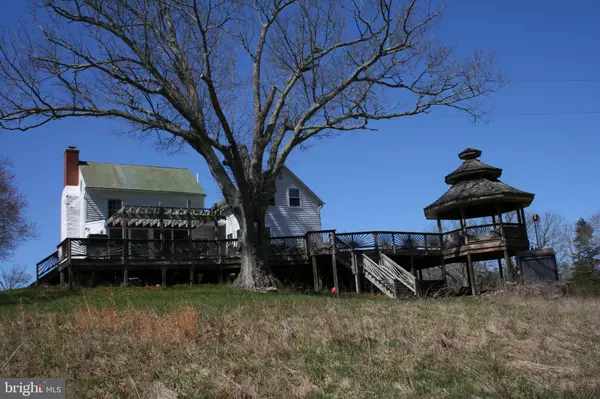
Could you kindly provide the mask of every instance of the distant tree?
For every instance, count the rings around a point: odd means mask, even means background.
[[[600,272],[598,268],[600,253],[600,247],[594,236],[594,228],[584,219],[582,218],[577,221],[575,228],[575,237],[573,241],[574,248],[573,259],[573,269],[572,282],[580,289],[585,292],[592,293],[600,293]]]
[[[12,168],[12,164],[10,160],[6,159],[0,159],[0,262],[8,260],[17,246],[29,239],[35,237],[35,226],[27,220],[25,213],[27,203],[24,197],[19,191]]]
[[[496,69],[493,54],[478,52],[463,57],[441,42],[436,31],[443,12],[428,0],[262,0],[248,1],[224,0],[47,0],[34,2],[37,29],[10,30],[0,47],[0,127],[25,131],[55,120],[67,118],[112,118],[128,122],[134,131],[169,144],[187,143],[203,157],[239,224],[242,268],[234,286],[255,289],[273,288],[276,282],[268,265],[265,217],[269,200],[275,192],[275,182],[292,151],[306,146],[311,139],[371,128],[371,122],[429,113],[435,108],[459,110],[476,119],[487,110],[485,97],[503,85],[503,77]]]
[[[10,268],[2,267],[0,269],[0,290],[11,290],[25,287],[32,279],[32,276],[26,272],[25,266],[19,265],[14,265]]]

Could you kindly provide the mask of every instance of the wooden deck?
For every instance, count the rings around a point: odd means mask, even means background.
[[[274,268],[302,267],[315,274],[317,259],[331,259],[332,264],[341,264],[356,275],[364,272],[357,264],[355,255],[365,255],[378,261],[382,254],[415,276],[417,271],[450,263],[461,262],[469,255],[476,260],[503,258],[505,251],[512,255],[518,251],[527,250],[529,245],[524,225],[515,224],[497,224],[474,226],[441,234],[435,233],[380,231],[338,233],[334,230],[313,231],[301,236],[273,237],[269,239],[269,264]],[[195,274],[213,272],[220,273],[238,271],[240,263],[240,246],[236,239],[214,240],[141,240],[98,238],[68,238],[57,246],[57,251],[37,264],[37,282],[42,283],[66,283],[72,281],[74,274],[104,272],[123,272],[123,281],[127,281],[127,273],[146,270],[163,270],[163,284],[166,271],[189,272],[190,283],[195,281]],[[337,265],[333,277],[337,282]]]

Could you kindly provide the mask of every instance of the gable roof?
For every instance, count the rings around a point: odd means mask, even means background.
[[[295,180],[298,185],[302,187],[305,191],[316,199],[320,206],[323,206],[325,203],[296,175],[286,166],[282,168]],[[228,206],[226,202],[225,198],[222,198],[212,206],[216,209],[223,209]]]
[[[103,189],[128,190],[163,192],[178,193],[200,195],[205,195],[204,191],[188,169],[150,166],[117,164],[90,162],[80,162],[79,166],[84,180],[87,187]]]
[[[325,204],[303,181],[296,175],[286,166],[283,166],[284,170],[288,172],[292,177],[292,178],[296,180],[298,184],[302,186],[306,191],[316,199],[319,204],[319,205],[323,206]]]

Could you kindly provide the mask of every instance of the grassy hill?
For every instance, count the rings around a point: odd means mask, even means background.
[[[86,289],[71,295],[60,289],[21,290],[15,294],[0,293],[0,376],[66,377],[68,398],[170,398],[247,397],[368,398],[381,397],[476,398],[495,397],[552,398],[600,396],[600,300],[571,298],[543,299],[504,296],[415,301],[396,301],[381,297],[300,295],[291,293],[263,294],[235,291],[223,286],[202,287]]]

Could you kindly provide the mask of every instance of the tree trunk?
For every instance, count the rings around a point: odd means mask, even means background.
[[[280,283],[273,274],[268,264],[268,239],[266,238],[264,221],[265,217],[265,211],[251,212],[256,216],[251,218],[237,217],[240,227],[238,239],[241,247],[241,265],[240,272],[233,284],[234,288],[239,288],[260,291],[276,291]]]

